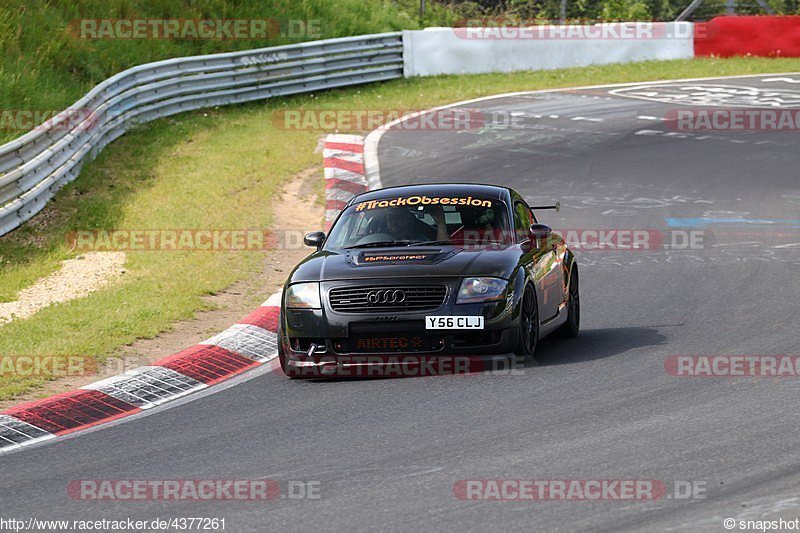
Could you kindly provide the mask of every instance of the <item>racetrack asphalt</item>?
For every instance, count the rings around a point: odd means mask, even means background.
[[[723,518],[792,519],[800,516],[800,454],[796,445],[800,414],[793,411],[800,388],[797,378],[674,377],[664,367],[673,355],[799,355],[800,180],[798,131],[675,132],[661,119],[680,109],[716,109],[728,105],[767,109],[800,109],[800,76],[764,76],[714,81],[670,82],[617,91],[610,87],[500,97],[463,105],[492,115],[498,124],[460,131],[390,129],[377,147],[384,186],[431,182],[481,182],[512,186],[533,204],[562,201],[562,212],[541,211],[538,217],[558,230],[644,229],[668,239],[695,230],[704,240],[692,249],[576,250],[581,271],[582,335],[576,340],[547,339],[539,346],[538,363],[519,372],[443,377],[321,382],[292,381],[263,367],[216,390],[109,426],[2,456],[2,517],[81,520],[134,518],[225,517],[227,531],[346,529],[355,531],[450,530],[468,531],[691,530],[723,531]],[[69,481],[87,479],[257,479],[279,480],[283,491],[290,481],[319,482],[319,499],[279,498],[273,501],[80,501],[67,495]],[[686,481],[705,490],[687,499],[665,497],[655,501],[462,501],[453,495],[456,482],[476,479],[661,480],[669,489]]]

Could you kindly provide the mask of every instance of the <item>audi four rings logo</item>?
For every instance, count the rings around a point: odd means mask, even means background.
[[[370,304],[388,304],[386,303],[398,304],[404,302],[406,298],[405,292],[401,290],[382,290],[370,291],[367,296],[367,299]]]

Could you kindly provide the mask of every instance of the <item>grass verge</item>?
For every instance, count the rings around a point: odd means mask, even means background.
[[[30,126],[22,111],[39,113],[48,118],[73,103],[97,83],[127,68],[144,63],[174,57],[227,52],[322,39],[440,25],[454,21],[458,16],[444,5],[430,5],[425,20],[418,20],[419,1],[413,0],[269,0],[207,0],[200,2],[181,0],[72,0],[68,2],[55,2],[44,0],[4,0],[0,7],[0,143],[23,134]],[[103,34],[81,33],[81,21],[108,21],[118,19],[149,20],[265,20],[269,22],[269,31],[253,34],[251,39],[232,39],[103,38]]]
[[[799,59],[736,58],[654,62],[536,72],[410,79],[186,114],[152,123],[119,139],[95,161],[86,165],[80,178],[60,192],[54,202],[28,224],[0,240],[0,301],[13,301],[20,290],[58,268],[59,261],[76,256],[66,243],[67,232],[88,229],[180,229],[184,228],[257,229],[269,227],[273,209],[281,209],[271,201],[280,185],[302,170],[322,162],[316,150],[321,131],[287,131],[277,126],[276,112],[298,109],[422,109],[449,102],[505,92],[597,84],[740,74],[800,71]],[[129,252],[124,281],[83,298],[47,308],[30,318],[0,325],[0,357],[23,355],[44,356],[57,355],[90,357],[101,363],[137,338],[150,338],[208,306],[202,299],[260,271],[264,255],[260,252]],[[26,376],[0,372],[0,399],[6,400],[31,391],[52,376]]]

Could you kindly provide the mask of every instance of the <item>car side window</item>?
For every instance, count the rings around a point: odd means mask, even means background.
[[[515,230],[517,238],[517,242],[524,242],[530,239],[530,226],[534,223],[533,220],[532,212],[529,207],[522,202],[518,200],[514,203],[514,208]]]

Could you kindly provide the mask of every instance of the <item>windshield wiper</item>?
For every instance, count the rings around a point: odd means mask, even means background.
[[[392,241],[380,241],[368,243],[359,244],[343,247],[344,250],[351,249],[377,247],[409,246],[415,244],[420,241],[404,240],[396,240]]]
[[[469,245],[476,245],[505,244],[501,241],[493,240],[479,240],[474,243],[456,240],[457,241],[447,240],[432,240],[434,241],[414,242],[408,246],[445,245],[462,246],[466,244]]]
[[[416,241],[408,245],[411,246],[416,246],[437,245],[449,245],[453,242],[449,240],[432,240],[430,241]]]
[[[450,240],[436,240],[426,241],[404,240],[394,240],[390,241],[381,241],[359,244],[343,247],[344,250],[364,248],[381,247],[395,247],[404,246],[408,247],[446,245],[450,245],[459,246],[459,244]],[[480,245],[505,244],[504,242],[492,240],[482,240],[474,244]]]

